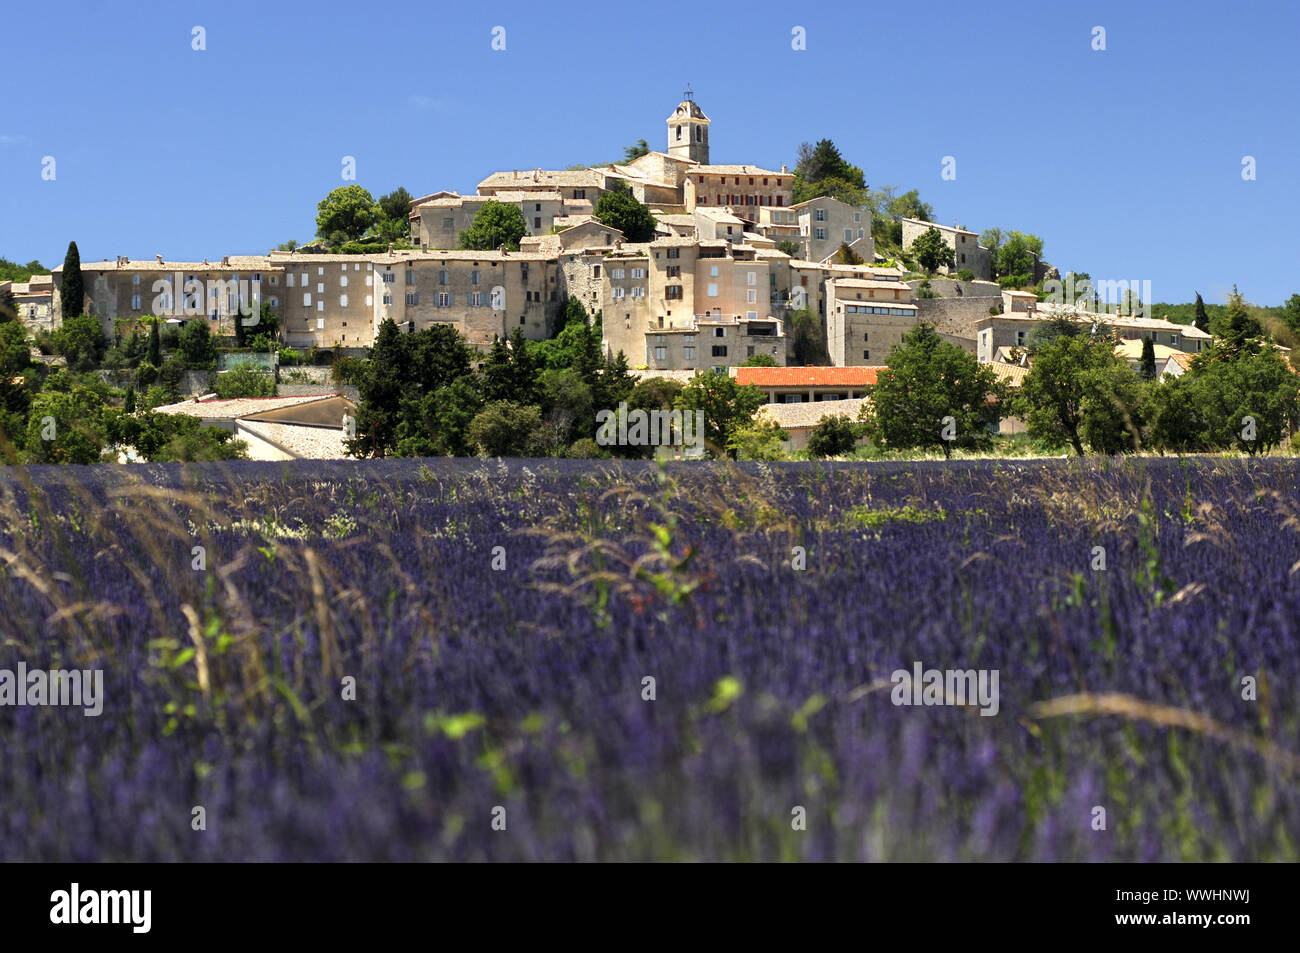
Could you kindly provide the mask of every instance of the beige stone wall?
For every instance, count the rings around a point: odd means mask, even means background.
[[[905,218],[902,223],[904,249],[909,248],[914,240],[931,227],[937,228],[947,245],[954,250],[954,264],[951,268],[943,267],[939,271],[944,274],[955,274],[964,269],[972,270],[975,278],[981,280],[990,280],[992,276],[990,251],[980,246],[976,235],[966,230],[960,230],[934,223],[919,222]]]
[[[376,295],[373,260],[368,256],[315,254],[283,257],[280,264],[284,271],[280,310],[286,343],[299,348],[366,347],[373,342],[373,308]]]
[[[725,172],[710,171],[709,167],[700,167],[689,172],[684,183],[684,204],[689,212],[698,207],[719,208],[732,207],[737,215],[757,221],[760,209],[765,206],[780,207],[790,203],[793,187],[793,173],[782,173],[745,167],[748,171]]]
[[[859,256],[869,263],[874,253],[874,244],[871,238],[871,212],[865,209],[858,209],[830,197],[821,197],[802,204],[795,209],[804,258],[813,261],[821,261],[837,252],[841,245],[861,242],[856,246]]]

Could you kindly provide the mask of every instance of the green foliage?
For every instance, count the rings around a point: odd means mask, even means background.
[[[217,357],[215,344],[206,319],[198,318],[187,321],[181,327],[178,338],[178,350],[181,359],[188,368],[208,369],[214,366]]]
[[[1026,234],[1012,230],[998,252],[996,259],[996,273],[1001,278],[1010,277],[1016,279],[1016,288],[1032,284],[1036,258],[1041,258],[1043,244],[1042,239],[1030,234]]]
[[[821,139],[814,146],[806,142],[800,145],[795,169],[792,196],[792,205],[821,196],[830,196],[855,207],[865,207],[868,203],[867,187],[863,170],[847,162],[831,139]]]
[[[624,149],[624,162],[629,163],[643,156],[648,155],[651,151],[650,147],[645,139],[639,139],[632,145]]]
[[[153,317],[150,326],[146,358],[148,362],[156,367],[162,364],[160,330],[161,318]]]
[[[104,440],[102,421],[104,406],[99,396],[81,388],[74,388],[68,392],[46,391],[39,394],[32,400],[25,441],[27,462],[40,464],[55,463],[89,464],[99,461]]]
[[[1151,335],[1146,335],[1143,340],[1139,374],[1142,379],[1153,382],[1157,376],[1157,371],[1153,339]]]
[[[729,437],[727,448],[737,460],[778,461],[786,459],[783,441],[787,441],[790,435],[774,421],[766,418],[760,418],[736,428]]]
[[[34,260],[24,265],[13,262],[0,256],[0,282],[8,281],[18,283],[28,283],[33,275],[47,275],[51,273],[50,269],[44,267],[38,260]]]
[[[73,240],[69,244],[66,254],[60,284],[61,307],[64,320],[81,315],[84,309],[84,284],[80,266],[79,252],[76,244]]]
[[[233,367],[217,374],[214,385],[214,391],[220,399],[270,397],[275,395],[275,381],[273,376],[258,365],[250,362],[241,362]]]
[[[730,375],[722,373],[705,373],[697,376],[686,385],[675,400],[675,407],[684,411],[702,410],[704,415],[704,440],[709,453],[715,457],[726,453],[733,432],[751,421],[755,413],[766,401],[765,395],[757,387],[737,385]]]
[[[996,428],[1005,394],[1003,386],[989,366],[979,364],[974,356],[940,338],[932,326],[922,322],[906,334],[888,358],[888,369],[880,371],[876,384],[866,388],[870,402],[864,406],[865,432],[876,445],[889,449],[938,448],[949,458],[953,449],[986,449],[992,445],[992,429]],[[952,439],[944,437],[946,428]]]
[[[370,192],[359,185],[353,184],[335,189],[319,202],[316,220],[317,235],[337,245],[345,241],[360,239],[377,222],[381,213],[380,208]]]
[[[112,442],[134,446],[140,456],[151,462],[196,462],[247,458],[247,444],[241,440],[235,440],[232,432],[219,427],[205,426],[199,418],[185,414],[161,414],[147,411],[131,417],[121,415],[111,419],[108,428]]]
[[[299,366],[306,363],[306,357],[301,351],[291,348],[283,347],[278,350],[278,361],[281,366]]]
[[[136,394],[134,386],[128,385],[124,399],[123,410],[124,414],[134,414],[136,410]]]
[[[845,414],[838,414],[823,418],[811,431],[807,445],[807,450],[810,456],[820,458],[850,455],[854,452],[861,428]]]
[[[862,264],[863,260],[858,254],[851,249],[847,243],[841,243],[835,254],[835,261],[841,264]]]
[[[973,281],[975,277],[974,272],[969,269],[960,269],[957,273],[957,277],[960,281],[967,282]]]
[[[385,241],[396,241],[410,238],[409,218],[413,196],[402,186],[378,199],[379,217],[374,229],[377,235]]]
[[[597,201],[594,211],[594,217],[603,224],[620,230],[628,242],[650,242],[656,235],[656,222],[648,207],[636,200],[628,186],[618,180],[612,189],[603,193]]]
[[[755,354],[745,360],[741,366],[752,367],[773,367],[778,366],[775,358],[768,354]]]
[[[52,333],[51,337],[56,353],[64,357],[72,370],[82,371],[98,367],[106,351],[107,343],[99,320],[96,316],[79,314],[72,316],[65,316],[61,326]]]
[[[1197,291],[1194,307],[1194,313],[1193,322],[1197,328],[1208,333],[1210,330],[1210,323],[1203,300],[1201,295]]]
[[[1114,354],[1114,339],[1108,334],[1075,334],[1060,336],[1037,349],[1034,364],[1022,384],[1016,400],[1016,408],[1031,436],[1058,446],[1068,443],[1080,457],[1084,452],[1084,443],[1091,437],[1110,453],[1117,442],[1115,422],[1133,418],[1132,394],[1123,375],[1137,381],[1126,363]],[[1086,417],[1098,417],[1085,432]]]
[[[461,249],[494,250],[504,247],[512,251],[518,251],[520,239],[527,234],[527,225],[520,208],[516,205],[490,200],[483,203],[468,229],[458,236],[457,247]]]
[[[798,258],[801,254],[801,249],[799,244],[793,240],[785,239],[781,239],[774,244],[776,249],[793,258]]]
[[[942,266],[952,267],[954,263],[954,251],[944,240],[938,229],[931,227],[915,238],[907,250],[929,274],[933,274]]]
[[[1061,338],[1074,337],[1089,334],[1089,326],[1066,317],[1055,317],[1036,323],[1030,331],[1025,348],[1032,355],[1036,355],[1039,351]]]
[[[789,321],[790,346],[792,363],[798,366],[827,366],[831,363],[828,351],[824,327],[820,318],[809,309],[801,309],[792,314]]]
[[[468,429],[469,442],[481,455],[501,457],[529,457],[542,455],[546,449],[547,439],[543,432],[541,413],[538,407],[520,404],[510,401],[495,401],[486,405],[472,420]]]
[[[1283,307],[1281,316],[1285,324],[1293,331],[1300,333],[1300,294],[1292,294]]]

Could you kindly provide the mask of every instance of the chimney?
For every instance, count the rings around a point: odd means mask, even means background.
[[[788,169],[786,164],[782,164],[780,172],[784,174],[788,173]]]
[[[229,256],[223,256],[222,263],[223,267],[229,267]]]
[[[161,255],[160,254],[155,256],[156,258],[156,262],[160,264],[162,263],[163,259]]]

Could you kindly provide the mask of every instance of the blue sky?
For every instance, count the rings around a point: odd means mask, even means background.
[[[1300,125],[1296,124],[1298,5],[1290,2],[1119,2],[864,4],[543,3],[413,4],[192,2],[65,3],[56,16],[35,3],[5,9],[0,44],[6,79],[0,101],[0,257],[56,265],[74,238],[85,261],[116,256],[194,259],[264,252],[285,239],[312,237],[316,203],[341,181],[342,156],[356,156],[358,181],[377,196],[402,184],[415,196],[446,187],[469,193],[490,171],[608,161],[639,137],[662,149],[666,119],[688,81],[711,120],[712,161],[792,166],[799,142],[831,137],[874,187],[918,188],[943,223],[1025,230],[1043,236],[1048,261],[1104,279],[1150,280],[1156,301],[1222,300],[1234,282],[1252,302],[1275,305],[1300,288]],[[940,179],[942,157],[956,157],[956,180]],[[195,24],[206,28],[206,51],[190,49]],[[1242,181],[1242,157],[1255,157],[1257,179]],[[506,28],[506,51],[491,49],[492,28]],[[807,50],[791,49],[793,27],[806,28]],[[1093,26],[1106,29],[1106,51],[1091,49]],[[56,179],[40,178],[45,155],[56,159]]]

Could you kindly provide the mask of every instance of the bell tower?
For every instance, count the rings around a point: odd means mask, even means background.
[[[693,92],[688,85],[682,101],[667,120],[667,153],[672,156],[694,160],[702,164],[709,164],[709,127],[710,121],[693,99]]]

